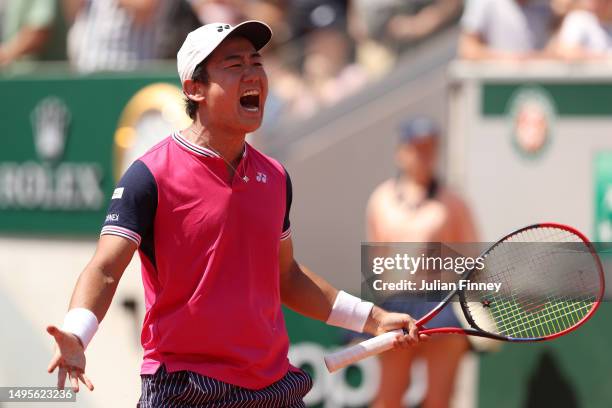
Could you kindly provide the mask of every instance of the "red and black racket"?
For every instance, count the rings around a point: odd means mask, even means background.
[[[508,234],[480,255],[484,262],[484,268],[467,270],[460,279],[476,283],[502,283],[499,293],[492,290],[479,291],[460,289],[452,291],[433,309],[416,323],[421,334],[463,334],[513,342],[530,342],[550,340],[571,332],[586,322],[596,311],[604,295],[604,274],[601,262],[594,247],[582,233],[568,226],[550,223],[544,223],[525,227]],[[365,358],[391,349],[398,334],[403,334],[403,330],[395,330],[362,342],[326,356],[325,360],[328,370],[332,372]],[[453,300],[458,300],[470,328],[450,327],[427,329],[425,325]]]

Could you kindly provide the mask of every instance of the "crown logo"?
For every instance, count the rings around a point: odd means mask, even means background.
[[[32,112],[31,117],[31,122],[33,130],[35,146],[37,154],[42,160],[55,161],[62,157],[64,152],[66,143],[67,131],[71,116],[67,107],[61,99],[52,96],[44,99],[38,103]]]

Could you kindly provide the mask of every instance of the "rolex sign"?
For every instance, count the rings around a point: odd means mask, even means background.
[[[145,75],[109,73],[78,76],[68,72],[17,76],[0,76],[0,187],[0,234],[37,235],[98,236],[117,179],[130,163],[173,130],[185,124],[171,120],[184,110],[181,91],[175,86],[178,82],[175,71],[166,74]]]
[[[31,112],[32,140],[37,155],[36,159],[22,162],[5,162],[0,165],[0,209],[19,209],[23,210],[36,209],[74,211],[75,210],[98,210],[104,205],[104,195],[102,189],[102,171],[99,164],[94,162],[63,162],[62,160],[68,140],[68,132],[70,124],[71,114],[65,103],[58,97],[50,96],[41,100]]]

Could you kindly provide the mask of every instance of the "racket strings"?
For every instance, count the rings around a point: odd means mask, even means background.
[[[493,315],[496,319],[502,335],[510,335],[514,323],[514,328],[520,330],[522,336],[533,337],[552,334],[564,330],[567,326],[571,327],[582,318],[584,306],[567,295],[568,291],[566,287],[561,292],[546,296],[543,299],[533,295],[521,296],[514,291],[509,298],[507,293],[502,300],[498,299]],[[534,314],[537,310],[540,313]],[[506,301],[500,303],[499,300]]]
[[[578,273],[578,279],[579,285],[569,281],[565,287],[557,286],[557,294],[548,294],[546,300],[551,301],[555,299],[554,295],[559,299],[566,294],[566,298],[562,300],[579,300],[583,301],[591,298],[583,293],[592,293],[597,289],[597,285],[592,284],[588,285],[583,278],[582,273]],[[527,312],[531,306],[536,307],[541,304],[541,300],[528,292],[529,290],[513,288],[511,293],[514,300],[521,304]],[[501,282],[504,288],[510,287],[510,279],[508,276],[512,271],[505,270],[500,273],[492,274],[489,280]],[[500,300],[500,296],[494,293],[490,297]],[[505,291],[501,293],[507,297],[508,292]],[[533,262],[536,268],[540,262]],[[550,279],[555,277],[544,276],[545,278]],[[571,293],[571,299],[567,295]]]
[[[517,318],[518,323],[517,328],[527,332],[527,336],[535,336],[548,335],[563,330],[566,326],[575,324],[582,317],[581,310],[585,308],[579,303],[575,302],[567,296],[567,288],[561,291],[564,292],[546,296],[545,299],[533,299],[533,296],[525,297],[521,297],[513,294],[512,302],[505,302],[505,311],[500,307],[495,316],[501,321],[499,325],[502,332],[508,332],[510,327],[507,320],[510,318]],[[541,309],[538,316],[531,313],[536,310]]]
[[[586,303],[580,304],[574,301],[569,308],[567,303],[555,302],[550,302],[548,308],[535,319],[527,316],[520,316],[520,310],[512,321],[508,322],[510,314],[503,318],[497,316],[501,322],[498,326],[500,334],[513,337],[519,337],[515,334],[517,329],[522,337],[540,337],[560,332],[568,328],[573,326],[581,320],[586,313],[582,313],[583,309],[587,311],[592,307],[592,303]],[[508,323],[514,323],[514,326],[509,326]],[[516,323],[517,318],[521,320]]]
[[[545,337],[562,332],[576,325],[589,313],[598,299],[601,281],[598,265],[589,247],[577,235],[563,229],[551,227],[538,227],[522,231],[508,238],[492,248],[484,257],[485,269],[474,272],[470,277],[471,281],[487,283],[502,283],[501,290],[497,293],[493,291],[466,291],[466,310],[476,325],[482,329],[491,333],[520,339]]]

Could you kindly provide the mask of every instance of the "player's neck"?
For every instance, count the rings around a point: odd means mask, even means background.
[[[182,132],[184,137],[191,142],[197,145],[213,150],[228,162],[236,164],[240,161],[244,150],[245,137],[245,133],[232,133],[220,131],[207,127],[195,120],[191,126]]]

